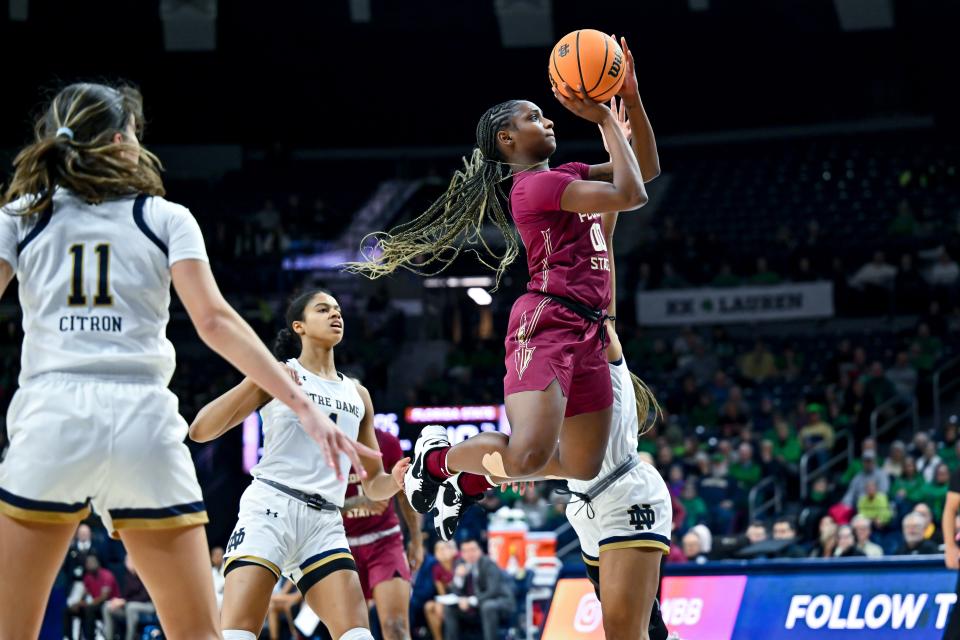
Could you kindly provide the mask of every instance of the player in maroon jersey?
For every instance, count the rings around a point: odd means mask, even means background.
[[[411,594],[411,570],[415,571],[423,562],[424,553],[419,514],[413,509],[401,493],[395,505],[393,497],[386,501],[373,501],[363,494],[360,477],[351,468],[344,505],[341,510],[348,542],[354,557],[365,598],[375,604],[384,640],[408,640],[410,636],[408,612]],[[385,464],[394,465],[404,458],[399,440],[389,433],[376,429],[376,438]],[[410,539],[405,550],[403,536],[395,507],[399,507]]]
[[[421,431],[405,481],[405,492],[412,506],[422,513],[433,510],[438,533],[445,538],[452,536],[465,504],[493,486],[492,478],[522,478],[537,475],[590,480],[600,471],[610,427],[612,394],[605,354],[604,322],[610,297],[609,262],[599,214],[636,209],[648,201],[644,183],[660,174],[654,136],[640,99],[632,55],[622,41],[628,69],[620,92],[633,132],[632,150],[609,108],[585,97],[578,87],[567,87],[570,99],[554,89],[554,97],[573,114],[599,125],[608,143],[611,161],[600,165],[570,163],[551,169],[548,163],[557,146],[553,124],[532,101],[512,100],[496,105],[483,114],[476,131],[477,147],[463,169],[456,173],[446,193],[419,217],[378,236],[372,261],[350,264],[347,268],[375,278],[403,268],[420,273],[441,271],[466,247],[497,272],[497,279],[520,252],[506,211],[510,213],[526,249],[530,280],[526,292],[513,306],[507,331],[504,391],[507,414],[514,431],[510,437],[494,432],[483,433],[451,448],[444,429],[430,426]],[[502,231],[507,249],[499,255],[485,243],[480,230],[488,219]],[[508,210],[503,209],[501,184],[512,177]]]

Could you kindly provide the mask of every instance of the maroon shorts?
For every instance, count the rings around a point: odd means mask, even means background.
[[[409,582],[412,578],[401,533],[397,533],[367,544],[350,547],[357,567],[364,596],[367,600],[372,599],[374,588],[381,583],[399,577]]]
[[[557,302],[538,294],[528,293],[520,297],[512,308],[505,345],[505,363],[504,396],[523,391],[545,390],[556,378],[567,401],[565,413],[566,417],[602,410],[612,405],[613,398],[610,374],[606,356],[606,343],[602,336],[600,324],[587,321]]]

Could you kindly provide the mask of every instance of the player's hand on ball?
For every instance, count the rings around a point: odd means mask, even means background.
[[[391,474],[395,482],[401,491],[404,489],[404,476],[411,463],[410,457],[407,457],[400,460],[396,463],[391,471]]]
[[[353,440],[337,427],[335,423],[315,405],[310,403],[304,413],[298,417],[305,432],[320,446],[322,454],[328,465],[335,470],[338,480],[343,480],[343,472],[339,464],[339,454],[345,454],[352,465],[357,471],[361,478],[366,478],[367,474],[360,460],[360,456],[371,458],[381,457],[381,453]]]
[[[623,84],[617,94],[619,97],[629,100],[636,100],[639,96],[638,82],[636,74],[634,58],[628,46],[625,38],[621,36],[620,41],[621,49],[623,52],[625,61],[624,78]]]
[[[566,96],[555,87],[552,90],[555,98],[567,109],[576,115],[589,121],[598,124],[602,123],[606,119],[612,116],[610,109],[606,106],[595,102],[588,97],[582,91],[582,87],[579,86],[575,89],[563,82],[562,86],[565,91],[570,94],[570,98]]]

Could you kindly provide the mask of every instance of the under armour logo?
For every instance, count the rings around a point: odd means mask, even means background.
[[[570,48],[569,44],[564,44],[559,48],[558,53],[559,57],[565,57],[569,52]]]
[[[276,519],[278,516],[278,512],[272,511],[270,510],[272,509],[267,508],[266,511],[266,515],[268,516],[273,515]]]
[[[244,528],[241,527],[233,532],[228,542],[226,551],[229,552],[237,548],[243,541],[245,537],[245,533]]]
[[[654,511],[649,504],[644,504],[640,505],[633,505],[628,511],[630,518],[630,525],[639,531],[645,528],[649,531],[655,523],[656,518]]]

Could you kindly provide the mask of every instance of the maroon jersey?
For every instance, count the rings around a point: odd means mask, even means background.
[[[387,509],[379,515],[371,515],[367,510],[361,509],[350,510],[343,515],[343,521],[347,537],[355,537],[376,532],[388,530],[399,525],[399,520],[395,511],[393,498],[391,498]],[[404,457],[399,441],[396,437],[379,429],[375,429],[378,445],[382,454],[382,463],[385,470],[389,473],[395,464]],[[355,469],[351,468],[348,481],[345,497],[349,498],[362,493],[362,485]]]
[[[547,293],[572,299],[596,309],[607,309],[611,296],[609,260],[599,213],[564,212],[560,205],[563,192],[572,181],[588,179],[589,166],[582,163],[569,163],[544,171],[525,171],[515,175],[510,195],[510,209],[526,250],[530,279],[527,290],[534,293]]]

